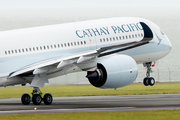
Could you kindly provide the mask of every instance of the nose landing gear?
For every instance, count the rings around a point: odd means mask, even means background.
[[[143,67],[147,67],[146,77],[144,78],[143,83],[145,86],[149,86],[147,85],[153,86],[155,83],[155,79],[152,77],[150,77],[150,73],[152,72],[151,68],[152,62],[148,62],[150,63],[146,63],[142,64],[145,66]]]
[[[43,100],[45,105],[50,105],[51,104],[53,100],[52,95],[48,93],[44,95],[43,99],[42,97],[42,93],[39,88],[35,87],[32,93],[32,99],[29,94],[23,94],[21,98],[21,100],[22,104],[27,105],[29,105],[32,100],[32,103],[35,105],[40,105]]]

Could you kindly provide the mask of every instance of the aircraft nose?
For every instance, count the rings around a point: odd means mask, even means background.
[[[168,44],[170,51],[172,49],[172,45],[169,39],[167,37],[168,41],[167,39],[168,43]]]
[[[170,41],[169,45],[170,49],[172,49],[172,45]]]
[[[172,45],[170,41],[166,35],[166,45],[169,52],[171,51],[172,47]]]

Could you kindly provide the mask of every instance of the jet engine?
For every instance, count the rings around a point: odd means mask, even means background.
[[[137,66],[137,65],[134,59],[129,56],[125,55],[117,55],[103,60],[97,64],[97,69],[94,71],[88,71],[86,76],[91,84],[96,87],[101,88],[117,88],[125,86],[130,84],[133,83],[136,78],[138,73]]]

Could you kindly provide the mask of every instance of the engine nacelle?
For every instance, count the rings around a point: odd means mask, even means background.
[[[129,56],[125,55],[115,55],[117,56],[113,56],[98,63],[98,66],[97,64],[98,69],[97,70],[92,72],[93,71],[88,71],[87,76],[87,77],[89,80],[89,81],[93,86],[101,88],[117,88],[125,86],[130,84],[133,83],[136,78],[138,73],[137,66],[137,65],[134,59]]]

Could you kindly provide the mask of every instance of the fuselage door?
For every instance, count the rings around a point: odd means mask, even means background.
[[[89,38],[90,44],[90,49],[92,50],[97,48],[97,45],[95,37],[91,37]]]

